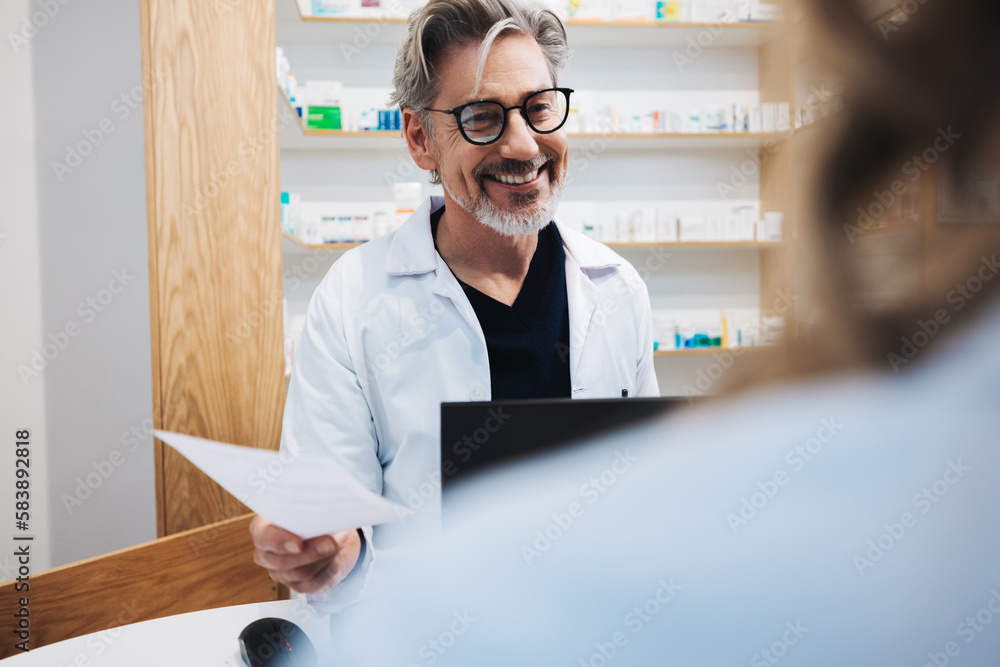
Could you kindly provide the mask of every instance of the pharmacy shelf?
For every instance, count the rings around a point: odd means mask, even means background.
[[[783,242],[732,241],[704,241],[700,242],[666,242],[644,243],[627,243],[607,242],[603,244],[615,249],[639,249],[655,247],[659,248],[663,247],[678,248],[744,248],[748,249],[777,248],[785,247]]]
[[[609,247],[617,249],[629,249],[658,248],[665,247],[681,249],[690,248],[736,248],[755,249],[784,247],[782,242],[730,242],[720,241],[718,242],[637,243],[618,243],[608,242],[604,244]],[[308,244],[289,232],[282,230],[283,237],[294,244],[295,250],[346,250],[363,245],[360,243],[342,243]]]
[[[780,30],[780,23],[768,22],[699,23],[644,20],[628,20],[610,21],[569,19],[566,23],[568,42],[572,47],[585,46],[631,46],[684,47],[694,44],[694,48],[742,48],[757,47],[773,38]],[[278,0],[276,34],[278,44],[312,42],[340,44],[348,48],[361,49],[372,43],[398,45],[405,28],[405,18],[384,18],[376,11],[366,16],[318,17],[302,15],[295,0]]]
[[[692,356],[716,354],[726,352],[730,352],[736,354],[741,354],[746,351],[755,352],[766,348],[768,346],[749,346],[736,348],[722,347],[715,347],[673,350],[658,350],[654,351],[654,357],[669,357]]]
[[[773,142],[782,140],[788,135],[780,133],[717,133],[697,134],[645,133],[590,134],[568,134],[570,149],[598,152],[627,150],[632,151],[739,151],[760,149]],[[310,151],[337,151],[366,150],[399,152],[407,149],[400,131],[376,131],[352,132],[333,130],[308,130],[291,123],[281,129],[280,142],[281,150]]]
[[[760,149],[786,139],[791,133],[627,133],[620,132],[603,134],[585,133],[568,133],[570,150],[588,150],[595,153],[602,153],[609,150],[645,150],[650,151],[679,150],[717,150],[738,151]],[[280,145],[282,150],[313,150],[328,151],[367,150],[398,151],[407,149],[401,131],[355,131],[312,129],[306,128],[300,121],[284,123],[281,128]],[[279,118],[290,112],[295,113],[290,101],[284,91],[278,87]]]

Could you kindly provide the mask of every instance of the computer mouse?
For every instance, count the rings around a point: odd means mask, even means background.
[[[248,667],[312,667],[317,664],[318,656],[312,643],[302,629],[293,622],[281,618],[267,617],[252,622],[243,629],[238,638],[242,659]]]

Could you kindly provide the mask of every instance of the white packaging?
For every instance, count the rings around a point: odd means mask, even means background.
[[[737,242],[741,240],[742,232],[740,219],[738,215],[730,215],[725,218],[723,241]]]
[[[761,105],[762,131],[765,133],[774,133],[776,130],[777,115],[775,103],[765,103]]]
[[[654,349],[662,351],[677,350],[677,323],[668,311],[654,311],[653,316],[654,338]]]
[[[322,215],[319,220],[318,230],[320,239],[320,243],[335,243],[339,242],[339,235],[338,216],[335,214],[331,215]]]
[[[753,214],[753,207],[749,206],[742,206],[734,209],[734,215],[736,215],[738,222],[738,233],[734,240],[751,242],[755,240],[755,222]]]
[[[374,238],[379,238],[389,233],[390,229],[389,221],[390,219],[390,214],[388,211],[380,210],[373,213],[373,232]]]
[[[691,22],[704,22],[708,23],[725,22],[732,22],[737,20],[737,11],[735,2],[731,0],[691,0]]]
[[[342,81],[308,79],[305,83],[301,90],[303,104],[306,106],[340,106],[343,93]]]
[[[750,20],[755,21],[781,21],[783,17],[780,4],[755,2],[750,6]]]
[[[775,129],[779,132],[788,132],[791,128],[790,104],[786,103],[777,103],[774,105],[775,109]]]
[[[689,108],[687,113],[681,117],[681,124],[680,131],[683,133],[700,133],[704,131],[703,118],[703,111],[700,107]]]
[[[779,212],[767,212],[764,214],[763,227],[763,238],[759,238],[759,240],[771,242],[780,242],[782,239],[783,214]]]
[[[371,215],[361,214],[353,216],[353,241],[359,243],[370,241],[373,236],[373,221]]]
[[[705,105],[702,123],[704,132],[715,133],[720,133],[726,130],[726,123],[722,106],[714,104]]]
[[[725,237],[725,233],[723,228],[724,220],[721,216],[713,215],[707,218],[706,241],[723,241]]]
[[[340,243],[350,243],[354,241],[354,216],[349,214],[341,214],[336,217],[336,238],[335,242]]]
[[[638,213],[637,236],[636,240],[645,243],[651,243],[657,240],[657,213],[654,207],[648,206],[642,208]]]
[[[657,222],[657,241],[663,243],[674,243],[678,242],[678,220],[676,215],[669,211],[660,210]]]
[[[355,0],[312,0],[312,16],[327,16],[348,15],[360,8],[360,3]]]
[[[420,182],[397,182],[394,187],[395,221],[396,228],[403,223],[406,219],[412,215],[422,202],[422,187]]]
[[[614,20],[651,20],[655,19],[655,3],[647,0],[615,0],[614,5]]]
[[[707,240],[707,224],[706,219],[702,216],[682,216],[679,222],[679,242],[701,242]]]
[[[633,240],[632,227],[632,216],[629,212],[621,211],[616,215],[615,234],[614,241],[620,243],[630,242]]]

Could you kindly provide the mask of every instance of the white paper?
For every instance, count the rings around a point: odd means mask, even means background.
[[[305,539],[349,529],[395,521],[410,513],[408,509],[387,500],[364,486],[347,471],[329,457],[310,456],[294,451],[278,452],[228,444],[176,433],[156,430],[155,436],[172,447],[249,508],[272,523]]]

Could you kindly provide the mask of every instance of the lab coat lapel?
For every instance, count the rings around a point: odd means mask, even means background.
[[[438,255],[438,266],[432,292],[449,300],[458,311],[472,330],[476,333],[485,347],[485,337],[480,323],[464,291],[459,284],[457,279],[442,258]]]
[[[582,384],[580,375],[582,355],[593,317],[598,305],[599,291],[571,254],[566,253],[566,283],[570,330],[570,370],[573,393],[586,389],[586,385]]]

